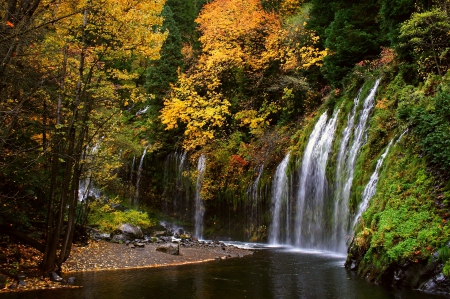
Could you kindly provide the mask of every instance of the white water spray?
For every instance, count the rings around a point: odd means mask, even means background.
[[[290,214],[289,207],[290,209],[288,194],[289,196],[289,179],[286,173],[287,168],[290,157],[290,153],[289,152],[278,166],[275,173],[272,184],[272,213],[273,217],[271,226],[269,234],[269,243],[272,244],[277,245],[282,242],[286,242],[289,238],[290,226],[289,228],[290,218]],[[282,231],[282,217],[283,213],[285,218],[286,227]],[[282,232],[285,232],[286,236],[282,241]],[[285,209],[284,214],[282,210],[282,209],[284,205]]]
[[[203,221],[205,210],[201,196],[201,192],[204,174],[206,167],[206,157],[202,154],[199,159],[197,168],[198,174],[196,186],[195,207],[195,236],[199,239],[203,239]]]
[[[325,201],[328,196],[328,184],[325,171],[329,152],[330,152],[336,126],[339,110],[337,110],[327,124],[327,111],[320,117],[310,137],[303,156],[300,177],[300,182],[297,197],[296,234],[295,245],[302,248],[327,249],[326,235],[326,218],[324,213],[325,207]]]

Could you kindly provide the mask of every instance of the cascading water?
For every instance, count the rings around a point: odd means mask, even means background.
[[[85,201],[89,197],[95,198],[100,198],[101,194],[100,190],[94,186],[94,183],[92,179],[92,175],[89,170],[85,175],[84,178],[80,178],[78,189],[78,201]],[[83,155],[83,160],[87,163],[92,163],[97,152],[104,137],[101,137],[95,145],[91,149],[88,145]]]
[[[354,106],[348,120],[346,128],[344,130],[337,160],[336,172],[334,220],[332,239],[329,249],[338,252],[346,252],[347,243],[347,238],[351,229],[350,225],[349,204],[350,195],[352,186],[355,167],[359,152],[364,142],[364,134],[370,114],[374,106],[376,93],[381,79],[378,79],[365,99],[357,123],[355,124],[356,111],[359,105],[361,89],[354,101]],[[350,143],[350,138],[353,137],[351,144]]]
[[[133,192],[133,186],[134,172],[136,156],[133,156],[130,172],[129,189],[129,196],[130,194],[129,202],[131,206],[133,203],[133,197],[135,192]]]
[[[341,142],[338,147],[334,188],[330,190],[326,175],[326,168],[332,145],[337,124],[338,110],[334,113],[332,118],[327,121],[327,112],[320,116],[310,136],[302,158],[295,204],[289,194],[293,188],[292,177],[285,177],[286,157],[279,165],[273,180],[272,199],[272,210],[273,216],[269,234],[269,243],[274,244],[293,244],[298,247],[310,249],[328,250],[345,254],[347,237],[351,232],[351,221],[349,213],[349,201],[354,172],[360,149],[364,143],[368,121],[375,102],[375,95],[381,79],[378,79],[360,106],[362,88],[354,100],[354,105],[342,134]],[[295,224],[292,228],[290,217],[295,217]]]
[[[189,197],[190,185],[183,173],[188,169],[189,164],[187,158],[187,152],[183,151],[183,152],[176,151],[168,155],[165,162],[164,179],[164,188],[163,197],[165,200],[164,208],[166,213],[172,215],[178,219],[186,221],[191,219],[191,215],[188,213],[193,210],[190,205]]]
[[[194,236],[199,239],[203,239],[203,219],[205,210],[201,196],[201,192],[204,174],[206,167],[206,157],[202,154],[199,159],[197,169],[198,173],[196,186],[195,205],[195,232]]]
[[[272,184],[272,208],[271,210],[273,218],[269,234],[269,243],[275,245],[289,243],[290,239],[290,213],[291,215],[289,196],[289,179],[286,173],[288,164],[290,158],[290,154],[289,152],[278,166],[275,173]],[[283,226],[284,222],[286,226]]]
[[[264,163],[254,168],[254,172],[256,176],[255,180],[250,184],[247,190],[247,194],[250,204],[248,208],[246,216],[247,226],[246,224],[248,235],[246,236],[250,239],[253,233],[260,222],[259,215],[260,215],[259,211],[260,193],[261,193],[259,184],[264,168]]]
[[[363,106],[362,110],[355,128],[353,132],[353,140],[350,148],[346,157],[343,157],[345,160],[343,172],[340,176],[344,179],[344,183],[341,192],[341,199],[343,203],[348,203],[349,198],[353,181],[354,171],[359,151],[364,141],[364,133],[366,129],[367,122],[374,105],[375,95],[381,79],[378,79],[368,95],[365,100]]]
[[[140,162],[138,169],[136,181],[136,191],[134,201],[132,204],[135,208],[137,208],[139,204],[139,200],[140,184],[142,173],[144,160],[149,146],[147,146],[144,150],[144,151],[141,157]]]
[[[363,192],[361,202],[358,208],[358,210],[354,217],[352,225],[352,229],[354,229],[360,219],[362,215],[368,207],[370,200],[375,194],[379,177],[379,172],[382,165],[393,143],[393,139],[392,139],[383,153],[377,161],[376,167],[367,184]],[[406,129],[399,137],[393,146],[399,142],[407,131]]]
[[[332,237],[332,246],[336,252],[344,252],[346,249],[346,244],[345,240],[348,232],[349,214],[349,209],[348,204],[349,196],[343,196],[343,188],[345,184],[345,178],[348,174],[348,168],[346,164],[348,162],[347,155],[348,146],[354,127],[357,108],[359,104],[362,88],[361,88],[354,100],[354,105],[352,110],[348,117],[347,124],[343,131],[336,164],[335,189],[334,219],[334,223]]]
[[[183,190],[183,172],[185,165],[187,154],[187,152],[183,151],[183,153],[177,155],[177,157],[176,161],[178,162],[176,166],[176,184],[175,186],[177,191],[174,197],[173,203],[175,211],[177,209],[179,205],[182,205],[181,201],[182,199],[178,191]]]
[[[371,176],[364,190],[362,195],[362,199],[357,212],[355,215],[352,227],[353,229],[360,218],[362,214],[367,208],[370,200],[373,196],[375,194],[378,181],[379,177],[379,171],[384,161],[385,157],[386,157],[393,142],[392,139],[381,156],[377,161],[376,167],[374,172]]]
[[[338,109],[327,123],[327,111],[320,117],[310,137],[303,156],[300,177],[300,182],[297,196],[296,231],[295,245],[302,248],[328,249],[328,245],[326,241],[327,219],[325,212],[326,207],[325,202],[328,197],[328,184],[325,171],[329,153],[330,152],[336,126],[339,111]]]

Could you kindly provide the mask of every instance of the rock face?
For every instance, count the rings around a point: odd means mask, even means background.
[[[136,239],[140,239],[144,237],[143,233],[141,229],[141,228],[131,224],[122,224],[119,228],[121,234],[131,240]]]
[[[169,243],[171,244],[164,244],[157,247],[156,250],[157,251],[173,255],[179,255],[179,244],[173,243]]]
[[[365,252],[358,251],[356,246],[351,245],[345,266],[349,269],[355,271],[360,275],[371,281],[385,285],[416,289],[427,293],[436,294],[443,294],[448,295],[450,292],[450,279],[444,276],[442,272],[444,264],[439,258],[438,252],[431,256],[429,260],[418,260],[414,262],[408,261],[402,264],[393,263],[388,267],[384,271],[381,275],[374,276],[370,267],[362,268],[361,262],[364,256]]]

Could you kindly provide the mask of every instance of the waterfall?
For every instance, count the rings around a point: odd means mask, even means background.
[[[163,193],[165,213],[169,214],[181,220],[188,220],[190,215],[189,212],[191,208],[189,204],[189,184],[185,181],[188,180],[184,177],[184,173],[188,168],[187,152],[183,151],[176,151],[168,155],[165,162],[164,177],[163,181],[164,187]]]
[[[101,191],[97,188],[96,188],[92,179],[92,176],[89,165],[87,168],[88,170],[84,177],[79,179],[78,194],[78,201],[85,201],[89,196],[96,199],[101,197]],[[88,145],[83,153],[83,159],[85,163],[93,163],[95,158],[95,154],[97,153],[101,143],[104,138],[103,135],[91,149]]]
[[[349,204],[350,195],[353,181],[354,171],[359,152],[364,142],[364,135],[369,117],[375,102],[375,95],[381,79],[378,79],[365,99],[358,120],[355,125],[355,120],[362,90],[359,91],[357,96],[354,100],[354,105],[350,115],[349,114],[347,125],[343,131],[336,164],[335,185],[335,200],[333,217],[334,222],[330,249],[337,252],[346,252],[347,243],[347,237],[351,229],[350,225]]]
[[[352,225],[353,229],[357,223],[360,219],[363,213],[367,208],[370,200],[373,196],[375,194],[378,181],[379,177],[379,171],[383,163],[385,158],[387,155],[392,144],[393,140],[392,139],[381,156],[377,161],[376,167],[367,184],[363,192],[361,202],[359,206]]]
[[[352,225],[352,229],[354,229],[356,225],[359,221],[362,215],[368,207],[370,200],[375,194],[379,177],[379,173],[380,169],[383,164],[384,160],[388,153],[393,143],[393,138],[388,145],[383,153],[377,161],[376,167],[367,184],[363,192],[361,202],[355,215]],[[394,145],[398,143],[402,138],[407,131],[406,129],[398,138]]]
[[[288,243],[290,238],[290,215],[289,190],[289,179],[286,173],[287,168],[290,157],[290,153],[289,152],[278,166],[275,173],[272,184],[272,222],[269,234],[269,243],[272,244]],[[284,238],[282,236],[282,232],[286,232]],[[285,227],[282,228],[283,222],[285,223]],[[283,206],[285,207],[283,212]]]
[[[349,212],[349,196],[343,196],[343,190],[345,183],[345,179],[348,175],[348,169],[351,167],[346,167],[349,161],[347,158],[348,145],[354,128],[356,112],[359,105],[360,97],[363,88],[361,88],[354,100],[353,108],[350,114],[349,113],[347,124],[343,131],[336,164],[335,183],[335,200],[333,218],[334,216],[334,223],[332,237],[332,241],[335,252],[345,252],[346,248],[346,236],[348,232]]]
[[[176,153],[176,180],[175,184],[176,192],[175,192],[173,200],[174,210],[177,211],[177,207],[178,208],[183,206],[182,201],[182,195],[180,194],[184,188],[183,181],[183,172],[185,165],[187,154],[186,150],[181,153]]]
[[[305,248],[326,249],[326,235],[327,218],[325,214],[325,201],[328,196],[328,184],[325,171],[329,152],[330,152],[336,126],[339,111],[338,109],[327,123],[327,112],[323,113],[316,124],[313,131],[310,136],[301,162],[300,181],[297,197],[296,228],[296,234],[295,245],[299,247]]]
[[[134,201],[135,202],[131,204],[136,208],[137,208],[139,203],[139,191],[141,178],[143,167],[144,159],[146,155],[147,151],[147,150],[149,146],[147,146],[144,150],[144,151],[141,157],[140,162],[138,169],[136,181],[136,189]]]
[[[196,186],[195,205],[195,236],[199,239],[203,239],[203,219],[205,210],[201,196],[201,192],[204,174],[206,167],[206,158],[204,154],[202,154],[199,159],[197,168],[198,174]]]
[[[136,156],[133,156],[131,167],[130,173],[129,188],[129,196],[130,194],[129,202],[131,206],[133,203],[133,191],[132,189],[133,185],[133,181],[134,175],[133,177],[134,172]]]
[[[246,221],[247,219],[247,224],[248,238],[251,239],[253,233],[260,223],[259,215],[258,211],[260,199],[260,188],[259,184],[264,168],[264,162],[260,165],[254,168],[254,173],[256,176],[255,180],[250,184],[247,190],[247,195],[249,200],[250,206],[248,207]]]
[[[366,129],[366,125],[374,105],[375,95],[381,79],[378,79],[368,95],[365,100],[356,126],[353,132],[353,141],[345,161],[345,167],[343,177],[345,181],[341,192],[341,199],[343,203],[348,203],[350,195],[352,185],[355,166],[359,151],[364,141],[364,133]]]

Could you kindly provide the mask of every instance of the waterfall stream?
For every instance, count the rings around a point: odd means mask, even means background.
[[[327,218],[325,214],[325,202],[328,197],[328,184],[325,171],[328,157],[334,137],[339,110],[338,109],[327,123],[327,111],[320,117],[310,137],[301,162],[300,182],[297,196],[296,231],[295,245],[302,248],[327,249],[326,234]]]
[[[393,142],[392,139],[381,156],[377,161],[376,167],[367,184],[364,190],[362,195],[362,199],[352,225],[353,229],[357,223],[360,219],[363,212],[367,209],[370,200],[373,196],[375,194],[378,181],[379,177],[379,171],[384,161],[385,157],[386,157]]]
[[[334,219],[334,223],[332,237],[335,252],[342,252],[346,250],[346,244],[345,240],[348,232],[349,212],[349,196],[343,194],[345,182],[345,178],[350,174],[348,174],[350,166],[348,166],[349,159],[347,159],[348,146],[354,129],[356,114],[360,99],[362,88],[361,88],[354,100],[353,108],[351,112],[348,116],[347,124],[343,131],[336,164],[335,185],[334,191],[335,195],[334,211],[333,215]]]
[[[288,243],[290,238],[290,214],[289,191],[289,179],[286,173],[287,168],[290,157],[290,153],[288,153],[277,168],[273,179],[272,190],[272,209],[271,211],[273,216],[272,223],[269,234],[269,243],[272,244]],[[287,224],[283,227],[282,225],[282,221]],[[281,236],[284,232],[284,238]],[[283,206],[285,207],[283,212]]]
[[[292,199],[290,194],[294,188],[293,177],[287,177],[286,172],[290,155],[288,153],[278,166],[272,182],[272,219],[268,238],[270,244],[291,244],[304,249],[310,249],[327,250],[340,253],[345,253],[347,249],[347,239],[352,231],[352,221],[349,210],[349,202],[355,168],[361,148],[365,141],[368,121],[375,104],[375,95],[381,80],[378,79],[365,98],[361,99],[362,87],[353,101],[353,106],[347,118],[347,122],[341,136],[340,144],[336,145],[336,166],[333,174],[334,186],[329,186],[326,174],[327,165],[330,156],[336,129],[339,110],[335,111],[331,119],[328,119],[327,112],[323,113],[319,118],[308,140],[302,158],[298,161],[300,165],[296,195]],[[371,197],[370,192],[375,192],[376,182],[382,161],[378,161],[379,165],[369,184],[374,185],[373,190],[367,186],[364,196]],[[383,160],[389,149],[390,144],[382,156]],[[363,205],[359,208],[364,209]]]
[[[247,236],[250,240],[253,233],[257,228],[261,221],[259,212],[260,206],[260,198],[261,194],[260,185],[260,180],[264,170],[264,162],[262,164],[254,168],[254,174],[256,174],[256,178],[253,182],[249,184],[247,191],[247,196],[249,200],[249,206],[247,207],[246,218],[247,222],[246,224],[247,232]]]
[[[195,231],[194,236],[199,239],[203,239],[203,221],[205,209],[203,203],[201,196],[201,192],[204,174],[206,167],[206,157],[202,154],[199,159],[197,169],[198,173],[196,186],[195,205]]]
[[[140,184],[142,173],[144,160],[149,146],[147,146],[144,150],[140,160],[140,163],[138,169],[136,181],[136,191],[134,201],[132,204],[135,208],[137,208],[139,204],[139,200]]]

